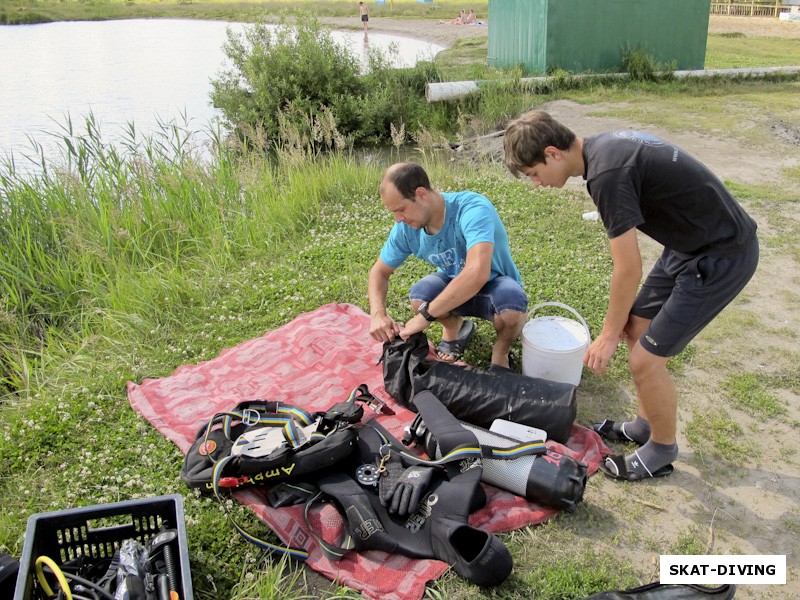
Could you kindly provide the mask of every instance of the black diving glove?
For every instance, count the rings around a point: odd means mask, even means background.
[[[429,487],[433,473],[433,467],[411,466],[402,471],[402,466],[398,463],[390,463],[387,467],[386,473],[379,479],[379,494],[382,505],[387,508],[390,513],[405,516],[412,514],[417,510],[421,499]]]

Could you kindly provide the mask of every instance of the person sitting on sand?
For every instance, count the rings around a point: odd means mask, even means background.
[[[445,21],[439,20],[439,24],[448,24],[461,25],[465,23],[467,16],[465,10],[461,9],[459,16],[449,21]]]
[[[465,18],[463,22],[466,24],[472,24],[476,22],[477,18],[474,9],[471,9],[469,13]]]

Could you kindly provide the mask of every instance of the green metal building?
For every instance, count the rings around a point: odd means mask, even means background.
[[[488,36],[488,63],[494,67],[509,67],[522,64],[528,74],[539,74],[557,68],[572,72],[616,72],[621,70],[621,60],[624,49],[642,50],[658,62],[668,66],[674,62],[677,69],[704,69],[710,6],[710,0],[489,0]]]

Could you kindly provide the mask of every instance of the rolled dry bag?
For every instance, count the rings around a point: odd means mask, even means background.
[[[587,466],[561,453],[548,448],[543,454],[521,456],[514,458],[501,459],[489,458],[484,453],[481,481],[525,498],[532,502],[572,512],[576,510],[577,504],[582,500],[587,479]],[[520,441],[462,422],[460,426],[474,433],[482,448],[519,448]],[[412,439],[422,444],[429,456],[437,458],[441,457],[439,443],[427,428],[419,417],[410,425]]]
[[[567,442],[576,413],[576,385],[529,377],[509,371],[485,371],[434,360],[429,357],[429,345],[426,335],[420,332],[404,341],[398,338],[384,345],[382,358],[385,389],[392,397],[405,406],[415,411],[410,399],[423,390],[430,390],[455,417],[464,422],[488,429],[495,419],[504,419],[546,430],[549,439],[562,443]]]

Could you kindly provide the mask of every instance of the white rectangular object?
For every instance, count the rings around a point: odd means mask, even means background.
[[[544,442],[547,438],[547,432],[541,429],[526,425],[502,419],[495,419],[490,427],[489,431],[523,442]]]

